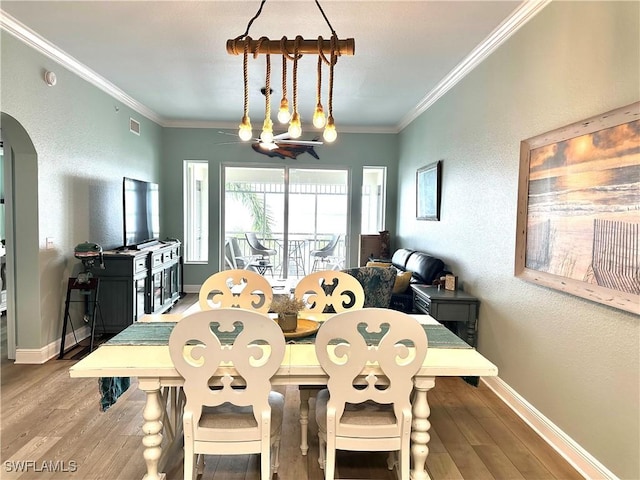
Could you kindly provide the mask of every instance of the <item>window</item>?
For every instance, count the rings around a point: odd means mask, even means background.
[[[361,234],[370,234],[377,233],[385,229],[386,181],[386,167],[363,167],[362,203]]]
[[[319,169],[270,166],[262,167],[246,167],[224,166],[224,218],[222,236],[225,240],[225,268],[252,268],[251,263],[255,263],[255,254],[248,245],[245,234],[249,232],[255,233],[264,246],[277,252],[267,260],[273,267],[274,273],[278,277],[302,276],[309,272],[313,262],[311,252],[326,245],[333,235],[341,235],[331,267],[342,268],[348,259],[346,250],[348,217],[348,171],[344,169]]]
[[[209,215],[208,200],[208,163],[204,161],[194,161],[186,160],[184,164],[184,206],[185,210],[184,241],[185,263],[208,263],[208,248],[209,238],[208,219]]]

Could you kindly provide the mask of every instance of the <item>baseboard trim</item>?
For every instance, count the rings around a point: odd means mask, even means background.
[[[587,479],[620,480],[616,476],[557,426],[546,417],[499,377],[482,377],[481,380],[510,408],[521,418],[542,438],[564,458],[583,476]]]
[[[183,285],[183,291],[186,293],[199,293],[201,285]]]
[[[36,349],[16,348],[16,355],[15,364],[43,364],[49,360],[58,356],[60,351],[61,339],[57,339],[57,340],[43,347]],[[67,334],[65,338],[65,346],[69,347],[75,345],[76,339],[79,341],[83,340],[89,337],[91,332],[89,326],[85,325],[80,328],[76,329],[76,336],[74,337],[73,332]]]

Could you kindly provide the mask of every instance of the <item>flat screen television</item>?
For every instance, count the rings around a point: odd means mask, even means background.
[[[159,220],[159,193],[158,184],[124,177],[123,184],[124,236],[124,248],[135,248],[143,244],[158,240],[160,235]]]

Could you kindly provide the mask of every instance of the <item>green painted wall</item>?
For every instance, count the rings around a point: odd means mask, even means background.
[[[249,165],[285,165],[303,167],[333,166],[350,168],[353,197],[351,225],[352,242],[350,248],[351,264],[357,263],[360,222],[362,173],[362,166],[387,166],[388,181],[386,222],[392,233],[396,220],[397,150],[398,136],[389,134],[357,134],[341,133],[335,144],[316,147],[320,161],[304,153],[295,160],[273,159],[253,151],[249,144],[215,145],[234,138],[221,134],[215,129],[164,128],[163,139],[162,197],[163,201],[163,230],[171,237],[183,238],[183,194],[182,183],[183,161],[188,160],[207,160],[209,165],[210,211],[210,228],[209,261],[207,265],[184,265],[184,285],[199,285],[210,275],[219,270],[220,244],[219,237],[220,227],[220,186],[221,164],[226,163]]]
[[[620,478],[640,479],[640,409],[640,324],[638,316],[519,280],[513,276],[520,141],[640,100],[640,2],[552,2],[460,83],[401,133],[397,234],[400,245],[423,249],[443,258],[461,280],[465,290],[481,298],[478,350],[499,366],[499,377]],[[422,222],[414,220],[414,171],[421,166],[443,158],[442,221]]]
[[[121,185],[123,176],[159,181],[161,127],[145,118],[3,31],[1,35],[1,111],[15,119],[27,132],[35,150],[34,156],[14,168],[16,205],[33,213],[15,216],[17,282],[17,347],[24,349],[39,349],[60,337],[67,277],[76,272],[79,262],[72,256],[75,245],[86,240],[95,241],[107,249],[122,245]],[[54,87],[47,86],[42,78],[45,70],[54,71],[59,79]],[[141,122],[141,136],[129,132],[129,116]],[[54,239],[54,249],[45,250],[47,236]],[[12,140],[3,130],[3,135],[11,144]]]

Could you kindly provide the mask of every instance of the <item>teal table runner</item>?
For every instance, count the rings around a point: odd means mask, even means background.
[[[176,324],[175,322],[147,322],[143,323],[134,323],[105,343],[105,345],[168,345],[170,334]],[[441,325],[422,325],[428,337],[428,344],[430,348],[473,348],[445,327]],[[238,332],[215,332],[221,341],[228,344],[232,343]],[[315,340],[315,334],[309,336],[287,340],[291,344],[313,344]],[[375,344],[380,335],[363,333],[368,342]]]
[[[104,345],[127,345],[131,346],[154,345],[159,346],[168,345],[170,335],[177,322],[154,322],[144,323],[133,324],[103,344]],[[428,344],[430,348],[473,348],[445,327],[441,325],[422,325],[428,337]],[[99,386],[101,397],[101,410],[105,411],[114,404],[120,395],[127,390],[130,384],[130,379],[126,377],[116,378],[99,378]],[[238,331],[232,332],[215,332],[222,343],[231,344],[237,335]],[[315,340],[315,334],[309,336],[288,340],[289,344],[313,344]],[[375,344],[382,334],[371,334],[361,330],[368,343]]]

